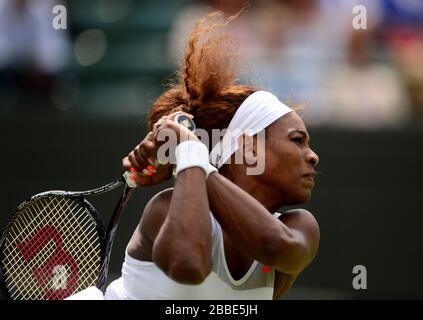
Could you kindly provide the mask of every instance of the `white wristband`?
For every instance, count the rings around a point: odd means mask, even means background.
[[[177,177],[178,173],[186,169],[193,167],[199,167],[203,169],[207,178],[209,174],[212,170],[209,166],[209,153],[207,148],[202,142],[189,140],[181,143],[177,146],[175,151],[176,161],[176,169],[175,176]]]
[[[208,165],[206,178],[207,180],[208,176],[210,176],[211,173],[218,172],[218,169],[209,163]],[[175,166],[173,171],[173,175],[176,176],[176,166]]]
[[[211,173],[215,172],[218,172],[218,169],[211,164],[209,162],[208,167],[207,178]]]

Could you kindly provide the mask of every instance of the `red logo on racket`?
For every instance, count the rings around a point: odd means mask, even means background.
[[[38,252],[51,240],[55,240],[55,250],[52,255],[48,258],[42,266],[38,268],[33,266],[32,273],[36,280],[38,285],[42,287],[49,283],[53,283],[51,287],[46,289],[45,296],[46,300],[59,299],[63,299],[71,295],[75,289],[78,279],[78,267],[76,262],[70,254],[62,249],[62,240],[60,232],[54,227],[47,226],[38,230],[34,236],[25,243],[20,242],[17,246],[25,261],[29,263]],[[69,266],[71,271],[69,277],[67,276],[66,267],[64,266]]]

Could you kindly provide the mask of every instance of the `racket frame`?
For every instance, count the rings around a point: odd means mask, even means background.
[[[108,265],[104,265],[110,259],[111,249],[119,220],[123,210],[120,208],[119,217],[114,216],[121,201],[118,202],[114,212],[113,213],[111,221],[108,226],[108,232],[114,226],[113,234],[109,234],[114,238],[112,239],[106,239],[107,234],[105,226],[100,216],[95,208],[85,197],[88,196],[101,194],[112,190],[124,184],[126,190],[127,188],[125,177],[122,177],[110,183],[95,189],[83,191],[67,191],[55,190],[42,192],[32,196],[23,202],[17,207],[12,215],[10,215],[0,234],[0,290],[6,299],[12,299],[6,284],[6,277],[4,273],[1,261],[4,261],[4,247],[9,228],[24,207],[33,201],[53,196],[70,198],[86,208],[91,216],[94,220],[96,226],[96,230],[99,237],[101,252],[100,269],[96,285],[102,284],[104,291],[105,282],[107,279],[107,274],[101,274],[108,271]],[[104,280],[104,284],[100,282]],[[111,225],[113,221],[115,223]]]

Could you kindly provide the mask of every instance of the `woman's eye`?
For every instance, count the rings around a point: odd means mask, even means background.
[[[297,143],[300,143],[301,145],[302,141],[302,137],[295,137],[291,139],[293,141]]]

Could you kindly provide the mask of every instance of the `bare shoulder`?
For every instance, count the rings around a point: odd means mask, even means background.
[[[279,218],[283,223],[287,225],[290,229],[295,231],[302,236],[304,240],[306,245],[309,249],[310,255],[310,261],[314,258],[317,252],[320,240],[320,229],[318,223],[316,219],[312,213],[305,209],[292,209],[284,212]]]
[[[154,239],[157,233],[160,229],[166,218],[167,214],[170,204],[173,188],[169,188],[162,191],[158,193],[149,201],[144,209],[142,217],[140,223],[141,232],[150,239]]]
[[[317,221],[310,211],[303,209],[292,209],[284,212],[279,218],[300,240],[308,252],[308,258],[306,264],[307,266],[313,260],[317,253],[320,240],[320,230]],[[298,274],[288,274],[278,271],[276,271],[273,299],[278,299],[286,293],[293,284],[298,276]]]
[[[147,204],[144,210],[143,214],[147,214],[151,211],[153,211],[157,213],[157,211],[161,211],[166,208],[167,209],[170,204],[171,197],[173,192],[173,188],[170,188],[163,190],[153,196]]]
[[[284,222],[291,227],[295,229],[298,228],[305,228],[310,229],[315,232],[319,232],[319,226],[317,221],[313,214],[309,210],[298,208],[300,209],[293,209],[285,211],[279,218],[280,220]]]

